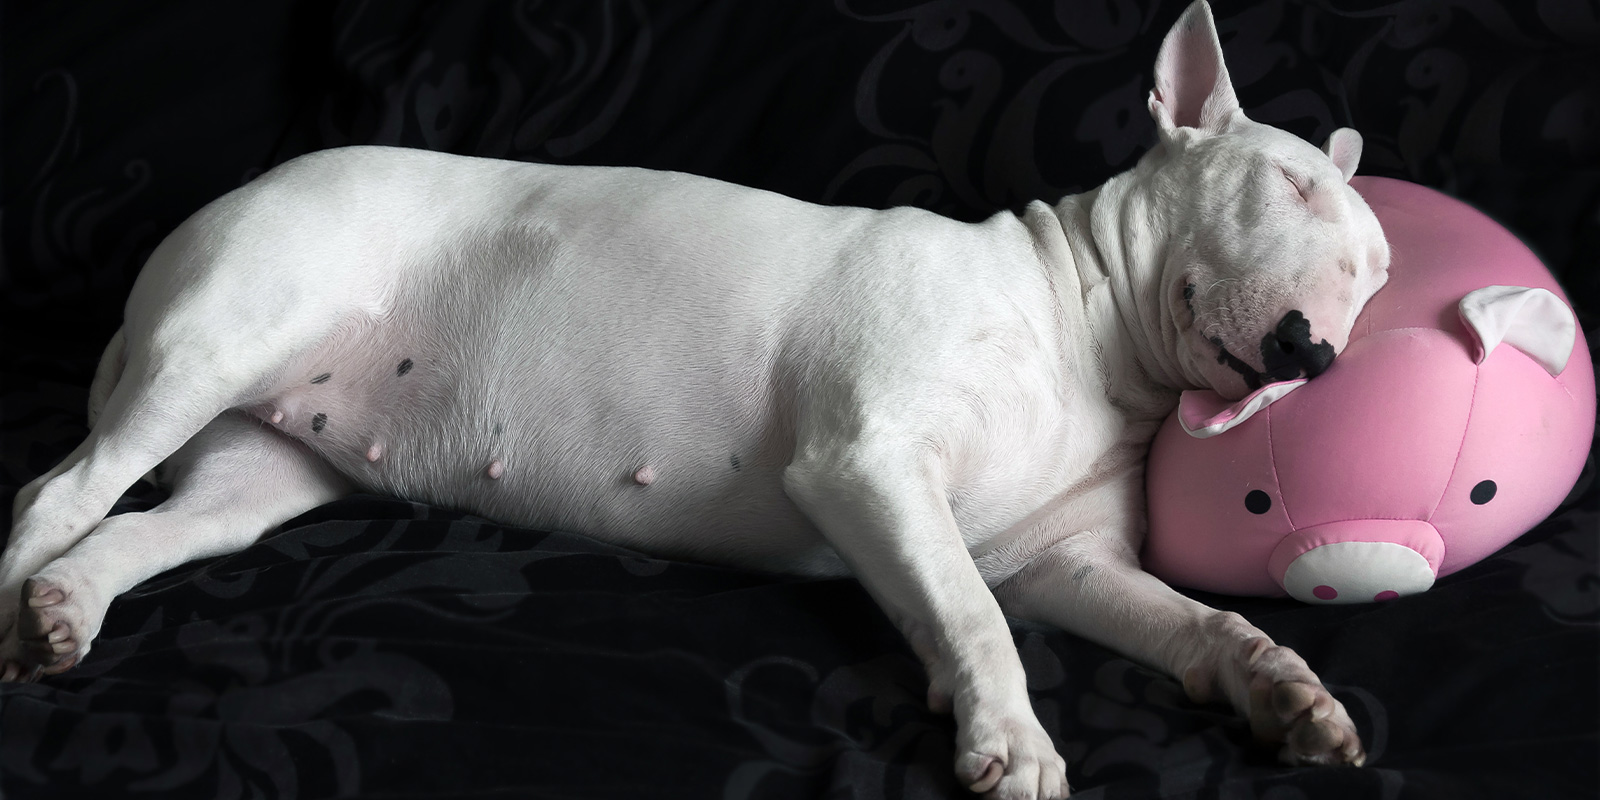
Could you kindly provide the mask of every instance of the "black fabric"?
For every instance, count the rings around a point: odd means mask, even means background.
[[[1154,135],[1144,104],[1156,48],[1183,3],[860,0],[827,2],[582,0],[513,3],[188,3],[7,4],[0,13],[3,212],[0,503],[54,464],[83,438],[86,385],[139,266],[165,234],[201,205],[289,157],[363,141],[557,163],[624,164],[689,171],[828,203],[925,206],[964,220],[1092,186],[1132,164]],[[953,722],[925,709],[926,677],[902,640],[854,581],[800,581],[638,556],[574,534],[525,531],[405,501],[356,495],[306,514],[246,551],[159,575],[116,603],[86,664],[38,684],[0,686],[0,791],[7,797],[952,797]],[[1514,545],[1419,596],[1376,606],[1328,607],[1206,596],[1301,652],[1351,711],[1372,755],[1365,769],[1283,769],[1226,709],[1189,704],[1176,684],[1099,647],[1046,628],[1015,627],[1036,709],[1084,798],[1593,798],[1600,789],[1600,549],[1593,461],[1565,506]],[[1215,3],[1230,71],[1247,112],[1319,143],[1340,124],[1366,136],[1362,172],[1418,180],[1479,205],[1526,239],[1570,289],[1590,343],[1600,340],[1600,13],[1583,0],[1423,2],[1249,0]],[[161,494],[140,483],[116,510],[149,509]]]

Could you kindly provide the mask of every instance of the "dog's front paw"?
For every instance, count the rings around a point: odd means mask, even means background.
[[[1238,655],[1247,676],[1248,696],[1248,717],[1255,738],[1266,744],[1279,746],[1278,758],[1288,765],[1362,765],[1366,757],[1359,735],[1345,708],[1327,690],[1298,654],[1288,648],[1258,638],[1243,642]]]
[[[1069,792],[1065,771],[1065,761],[1056,751],[1049,737],[1029,710],[1025,715],[999,715],[975,714],[973,719],[961,727],[958,743],[959,753],[955,766],[958,778],[973,791],[991,798],[1052,800],[1066,797]]]

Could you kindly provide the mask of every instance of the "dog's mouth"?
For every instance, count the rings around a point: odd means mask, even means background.
[[[1217,362],[1226,366],[1241,376],[1248,390],[1252,392],[1258,389],[1263,385],[1261,373],[1253,368],[1252,366],[1229,351],[1220,337],[1210,337],[1209,341],[1218,348],[1219,353],[1216,357]]]

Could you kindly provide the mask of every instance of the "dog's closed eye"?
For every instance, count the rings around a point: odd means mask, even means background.
[[[1315,187],[1315,183],[1313,179],[1298,177],[1288,170],[1280,166],[1280,170],[1284,176],[1293,187],[1303,200],[1310,204],[1313,200],[1313,195]]]
[[[1326,191],[1320,191],[1318,182],[1313,177],[1297,175],[1280,165],[1279,169],[1301,199],[1312,212],[1318,216],[1327,217],[1331,211],[1330,204],[1332,200]]]

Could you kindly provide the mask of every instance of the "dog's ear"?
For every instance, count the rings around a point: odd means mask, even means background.
[[[1155,87],[1149,98],[1149,109],[1165,142],[1178,128],[1190,128],[1213,133],[1224,130],[1239,107],[1226,67],[1211,11],[1205,0],[1196,0],[1183,14],[1163,41],[1155,65]]]
[[[1339,128],[1333,132],[1322,146],[1322,151],[1329,156],[1342,173],[1347,183],[1353,177],[1356,171],[1363,148],[1363,139],[1357,131],[1349,128]]]

